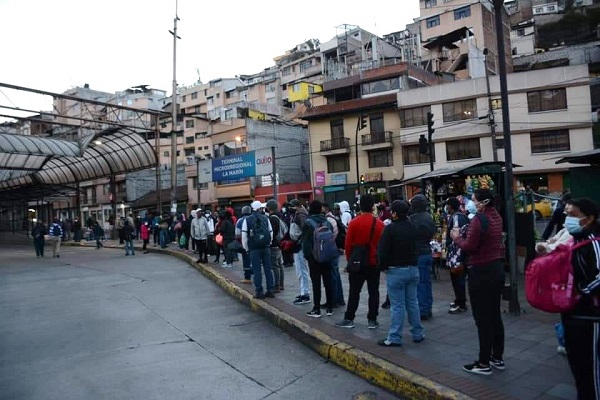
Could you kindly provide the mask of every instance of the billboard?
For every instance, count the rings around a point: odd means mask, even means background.
[[[198,163],[198,177],[199,183],[203,183],[227,181],[232,181],[255,176],[267,175],[272,173],[273,164],[272,153],[269,148],[264,150],[258,150],[224,157],[215,159],[203,160]]]

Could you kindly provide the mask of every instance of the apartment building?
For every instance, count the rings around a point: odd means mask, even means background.
[[[516,180],[537,190],[561,191],[569,186],[569,164],[555,165],[556,159],[575,152],[593,149],[592,121],[589,79],[587,66],[581,65],[509,74],[508,83],[513,162],[520,166],[514,170]],[[402,131],[400,137],[405,180],[429,172],[429,156],[419,153],[418,145],[419,137],[427,131],[426,113],[431,111],[434,115],[434,170],[483,161],[493,161],[493,146],[488,118],[489,105],[485,78],[397,92],[397,104],[400,115]],[[496,124],[498,160],[504,160],[501,106],[498,77],[494,76],[490,78],[491,100]]]
[[[511,53],[513,57],[517,57],[531,55],[536,53],[535,45],[536,43],[536,30],[535,19],[531,19],[523,21],[511,26],[510,36],[512,49]]]
[[[420,33],[424,48],[428,51],[429,64],[426,68],[434,72],[454,74],[457,80],[481,77],[485,75],[485,63],[487,59],[487,69],[494,74],[498,74],[498,52],[497,48],[494,9],[491,2],[486,0],[420,0],[420,16],[416,19],[420,24]],[[502,8],[504,26],[505,50],[507,55],[511,55],[510,34],[510,20],[506,9]],[[508,56],[505,61],[508,73],[512,71],[512,60]],[[488,49],[488,57],[484,56],[483,50]]]
[[[360,74],[324,83],[324,96],[327,104],[310,108],[301,117],[308,122],[310,139],[311,169],[313,173],[312,182],[317,195],[331,203],[343,200],[354,202],[359,185],[364,192],[372,193],[381,199],[390,198],[389,187],[403,178],[402,155],[399,140],[401,132],[401,121],[398,114],[396,93],[426,85],[434,85],[440,82],[439,78],[428,72],[407,63],[396,64],[364,71]],[[358,132],[362,120],[366,127]]]

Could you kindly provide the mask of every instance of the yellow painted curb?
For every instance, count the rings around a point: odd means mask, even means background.
[[[148,252],[163,253],[174,256],[186,262],[222,288],[230,295],[249,307],[255,312],[265,317],[272,323],[325,358],[339,366],[392,393],[407,399],[430,400],[473,400],[473,398],[410,371],[343,342],[339,342],[322,332],[278,309],[265,301],[254,299],[250,293],[242,289],[212,268],[196,263],[194,257],[178,251],[148,248]],[[66,244],[72,246],[87,246],[83,244]],[[123,249],[116,246],[106,246],[106,248]]]

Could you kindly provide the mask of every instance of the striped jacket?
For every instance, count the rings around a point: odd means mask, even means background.
[[[48,231],[49,236],[53,236],[62,237],[63,235],[63,231],[62,227],[60,223],[52,223],[49,228]],[[60,231],[60,233],[59,235],[55,235],[53,234],[54,228],[56,225]]]
[[[600,241],[594,241],[576,250],[573,255],[572,262],[575,285],[583,296],[575,308],[571,313],[575,315],[600,317]],[[600,225],[594,224],[591,229],[586,229],[582,232],[577,234],[573,234],[574,244],[600,236]]]

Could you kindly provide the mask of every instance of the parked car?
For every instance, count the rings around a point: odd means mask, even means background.
[[[555,206],[553,207],[552,201],[548,199],[543,198],[535,201],[535,213],[536,219],[547,218],[551,218]],[[531,204],[527,204],[526,211],[524,204],[525,203],[524,198],[521,194],[516,196],[516,201],[522,205],[517,207],[517,211],[524,212],[530,213],[533,208]]]

